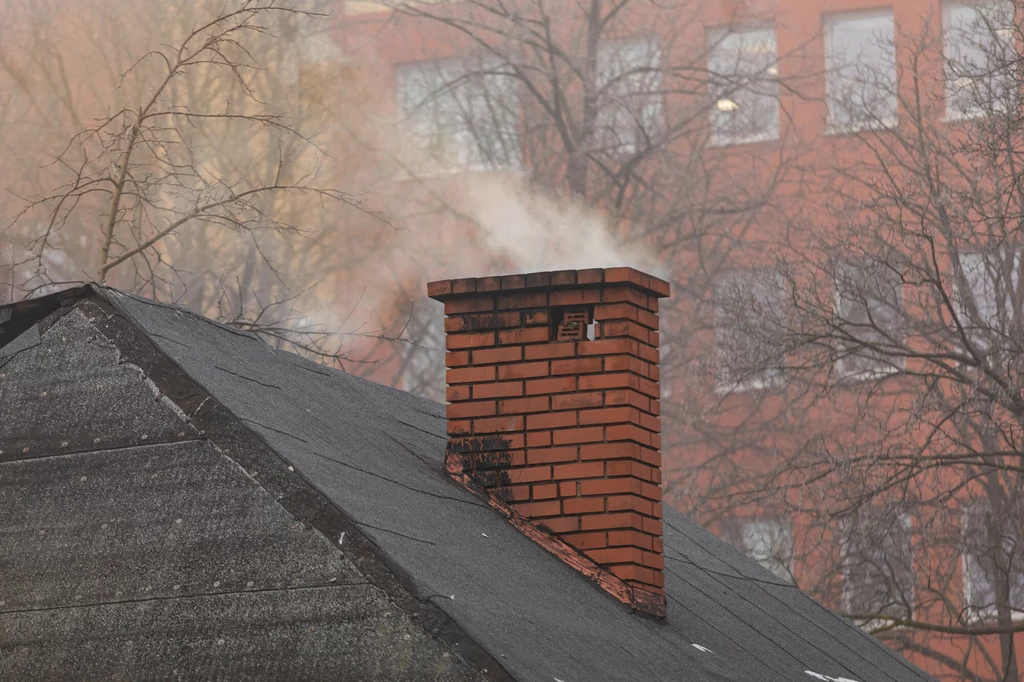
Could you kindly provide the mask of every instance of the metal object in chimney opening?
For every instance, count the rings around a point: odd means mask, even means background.
[[[557,341],[584,340],[587,338],[587,327],[590,322],[588,310],[584,308],[571,308],[564,311],[561,323],[558,325],[557,334]]]

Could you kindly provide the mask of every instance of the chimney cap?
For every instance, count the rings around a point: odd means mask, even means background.
[[[670,296],[670,284],[666,281],[630,267],[613,267],[615,268],[550,271],[497,276],[441,280],[428,283],[428,294],[430,298],[441,301],[490,293],[536,289],[552,290],[586,288],[619,284],[633,286],[647,294],[662,298]]]

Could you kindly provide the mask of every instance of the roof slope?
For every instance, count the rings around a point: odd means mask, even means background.
[[[502,515],[446,477],[443,470],[446,434],[444,406],[340,372],[272,348],[250,334],[241,333],[188,312],[109,289],[90,288],[146,334],[167,355],[347,515],[377,547],[417,596],[438,606],[516,679],[573,682],[626,679],[790,682],[834,678],[861,682],[931,680],[895,653],[675,511],[665,508],[666,593],[670,602],[665,623],[634,614],[512,527]]]

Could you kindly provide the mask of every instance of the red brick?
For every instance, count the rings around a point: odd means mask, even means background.
[[[498,343],[503,345],[514,344],[543,343],[550,341],[550,330],[546,327],[527,327],[498,332]]]
[[[660,433],[661,429],[661,423],[660,419],[649,414],[637,411],[636,416],[639,425],[643,428],[647,430]]]
[[[581,530],[592,530],[622,528],[640,528],[642,516],[633,512],[619,512],[617,513],[608,513],[589,516],[585,516],[581,518]]]
[[[640,391],[650,397],[656,399],[660,398],[660,388],[658,383],[649,380],[642,377],[635,377]]]
[[[531,448],[544,447],[548,447],[552,445],[552,431],[531,431],[527,433],[526,441],[527,447]]]
[[[526,276],[522,273],[517,275],[509,275],[501,277],[501,283],[502,289],[520,289],[525,287],[526,283]]]
[[[481,402],[468,402],[450,405],[447,408],[447,419],[459,419],[469,417],[491,416],[496,414],[496,401],[483,401]]]
[[[533,273],[527,273],[525,285],[527,288],[542,287],[549,287],[551,284],[551,272],[537,272]]]
[[[536,326],[543,325],[545,326],[549,324],[549,315],[547,310],[538,310],[534,311],[524,312],[524,320],[523,324],[526,326]]]
[[[654,415],[660,415],[661,411],[660,400],[649,400],[648,407],[647,411]]]
[[[606,303],[621,302],[629,302],[642,307],[649,308],[649,302],[647,296],[641,292],[633,288],[627,287],[612,287],[603,289],[602,301]]]
[[[525,483],[530,483],[551,480],[552,469],[551,466],[534,466],[518,469],[510,469],[507,473],[508,479],[510,484]]]
[[[515,327],[521,325],[521,314],[517,312],[502,312],[500,313],[487,313],[448,317],[445,321],[445,332],[471,331]]]
[[[562,497],[572,497],[578,495],[578,482],[572,481],[567,481],[559,483],[559,495]]]
[[[444,301],[444,311],[446,315],[456,315],[468,313],[489,311],[494,309],[494,300],[489,297],[482,297],[478,298],[469,298]]]
[[[599,355],[624,354],[629,354],[638,355],[638,342],[632,339],[626,338],[618,338],[614,339],[604,339],[578,342],[578,354],[582,356]]]
[[[446,400],[450,402],[456,402],[470,399],[471,395],[471,390],[469,386],[448,386],[446,389]]]
[[[659,536],[663,535],[662,522],[659,520],[643,517],[642,521],[641,530],[649,534]]]
[[[591,284],[602,283],[604,280],[604,269],[585,269],[577,271],[577,280],[579,284]]]
[[[605,443],[585,445],[581,445],[581,459],[586,460],[591,460],[602,459],[606,460],[629,459],[641,459],[641,448],[638,444],[626,442],[615,442],[613,443]]]
[[[609,372],[614,372],[629,371],[644,377],[649,377],[651,365],[636,357],[627,355],[618,355],[604,358],[604,371]]]
[[[561,514],[561,503],[557,500],[542,501],[523,503],[518,503],[515,508],[518,512],[528,517],[538,517],[557,516]]]
[[[664,570],[664,556],[650,552],[642,552],[642,564],[649,568],[661,571]]]
[[[478,347],[493,345],[495,342],[495,332],[474,332],[472,333],[466,333],[448,334],[446,337],[446,349],[453,350]]]
[[[638,422],[640,413],[635,408],[625,407],[613,407],[590,410],[584,410],[579,413],[581,425],[594,424],[612,424],[630,422]]]
[[[599,461],[594,463],[580,463],[560,465],[555,466],[553,473],[555,480],[592,478],[593,477],[600,477],[604,475],[604,465]]]
[[[658,553],[663,553],[664,549],[663,540],[662,538],[651,538],[651,550]]]
[[[452,280],[452,293],[456,294],[469,293],[476,293],[476,278],[463,278],[461,279],[456,279]]]
[[[429,282],[427,285],[427,289],[428,297],[434,298],[433,297],[446,295],[452,293],[452,280],[440,280],[442,281]]]
[[[576,285],[577,277],[576,271],[570,270],[565,271],[557,271],[550,273],[551,277],[550,282],[552,286]]]
[[[649,311],[637,308],[636,311],[636,321],[644,326],[654,330],[659,329],[659,319],[657,315]]]
[[[515,486],[509,486],[502,489],[503,493],[503,499],[508,500],[529,500],[531,495],[532,489],[530,485],[519,485]]]
[[[648,550],[652,549],[654,540],[651,536],[632,530],[614,530],[607,533],[608,546],[619,546],[628,545]]]
[[[662,499],[662,491],[660,486],[646,482],[640,480],[641,491],[641,495],[649,500],[656,502],[660,502]],[[655,515],[652,510],[651,515]]]
[[[561,444],[568,444],[594,442],[605,440],[604,427],[588,427],[555,431],[553,435],[553,441],[556,445]]]
[[[568,427],[577,425],[577,414],[574,410],[567,412],[550,412],[546,413],[529,415],[527,419],[527,430],[540,429],[548,429]]]
[[[553,448],[534,448],[527,451],[527,460],[529,464],[546,464],[568,462],[575,462],[578,456],[576,447],[555,447]]]
[[[522,414],[538,412],[545,412],[551,409],[551,398],[548,396],[531,396],[533,397],[509,399],[499,401],[497,407],[500,414]]]
[[[639,382],[641,378],[627,372],[581,376],[579,380],[579,387],[580,391],[587,390],[621,389],[628,388],[640,389]]]
[[[635,511],[652,517],[652,502],[635,495],[620,495],[599,499],[607,499],[608,511]]]
[[[660,467],[662,463],[661,453],[657,450],[646,448],[640,448],[640,460],[652,467]]]
[[[605,405],[631,405],[641,410],[650,411],[651,403],[651,399],[636,391],[630,390],[614,390],[605,392]]]
[[[607,546],[607,533],[599,531],[598,532],[580,533],[563,536],[562,539],[572,546],[582,550],[603,548]]]
[[[558,534],[565,533],[575,532],[580,530],[580,520],[578,516],[563,516],[543,520],[537,523],[548,528],[553,532]]]
[[[529,360],[573,357],[576,353],[576,342],[554,342],[544,345],[530,345],[525,348],[525,359]]]
[[[605,501],[603,497],[576,497],[563,500],[563,507],[566,514],[581,514],[603,512],[605,511]]]
[[[472,351],[472,364],[479,365],[512,362],[516,362],[522,360],[522,347],[508,347],[477,350]]]
[[[449,385],[465,383],[482,383],[494,381],[496,376],[496,369],[493,367],[487,367],[472,366],[446,370],[446,380]]]
[[[651,363],[655,364],[659,363],[659,353],[657,348],[649,346],[645,344],[637,344],[638,348],[636,354],[644,360]]]
[[[449,419],[447,422],[447,431],[449,435],[467,434],[471,433],[472,424],[470,420],[453,420]]]
[[[638,312],[649,313],[627,303],[597,305],[594,309],[594,320],[603,322],[608,320],[625,319],[634,320],[638,319]]]
[[[638,271],[633,268],[626,267],[605,268],[605,282],[610,284],[613,283],[632,283],[638,286],[646,287],[649,277]]]
[[[551,397],[552,405],[552,409],[560,410],[563,409],[575,409],[601,406],[603,402],[603,394],[600,392],[592,392],[588,393],[574,393],[559,395],[555,395]]]
[[[606,436],[608,441],[624,441],[629,440],[648,446],[652,445],[652,433],[632,424],[619,424],[606,427]]]
[[[659,297],[669,297],[671,294],[671,286],[669,282],[653,276],[649,276],[650,282],[650,288],[656,292]]]
[[[497,303],[497,309],[510,309],[541,308],[548,305],[548,298],[546,292],[535,292],[531,293],[522,293],[499,297]]]
[[[556,393],[562,393],[576,390],[576,386],[577,378],[573,376],[565,377],[551,378],[528,380],[526,383],[526,395],[532,395]]]
[[[606,565],[613,564],[625,564],[634,563],[638,564],[642,562],[642,550],[630,547],[618,547],[620,548],[598,549],[592,550],[587,552],[588,556],[598,563]]]
[[[507,415],[498,417],[479,419],[473,420],[474,434],[496,433],[501,433],[511,431],[518,431],[524,429],[524,417],[516,415]]]
[[[501,278],[496,276],[492,277],[481,277],[477,279],[477,291],[480,292],[500,291]]]
[[[555,306],[566,306],[581,305],[599,303],[601,300],[601,292],[597,289],[584,289],[580,290],[554,291],[550,295],[550,305]]]
[[[614,565],[609,570],[618,577],[623,580],[632,580],[643,583],[653,584],[654,578],[654,571],[634,564],[624,564],[622,565]]]
[[[556,360],[551,362],[551,375],[596,373],[602,371],[602,359],[599,357],[586,358],[562,360]]]
[[[532,496],[534,500],[552,499],[558,497],[558,484],[554,483],[548,484],[537,484],[532,487]]]
[[[445,364],[448,368],[465,366],[470,364],[470,355],[469,351],[454,351],[446,353]]]
[[[626,494],[634,491],[634,486],[639,493],[639,481],[629,477],[613,478],[586,480],[580,482],[581,493],[585,496],[598,495],[603,495]]]
[[[518,397],[523,395],[523,382],[503,382],[499,383],[479,384],[473,385],[473,397],[477,399],[499,398],[510,397]]]
[[[542,377],[548,375],[548,363],[544,361],[542,362],[531,362],[507,365],[504,365],[498,368],[498,378],[502,380],[521,379]]]

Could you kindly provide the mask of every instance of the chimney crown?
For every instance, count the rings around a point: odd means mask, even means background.
[[[665,610],[662,541],[658,301],[670,293],[669,283],[631,268],[607,268],[447,280],[429,283],[427,294],[445,304],[448,433],[447,468],[451,475],[484,493],[526,533],[616,597],[642,611],[663,617]]]

